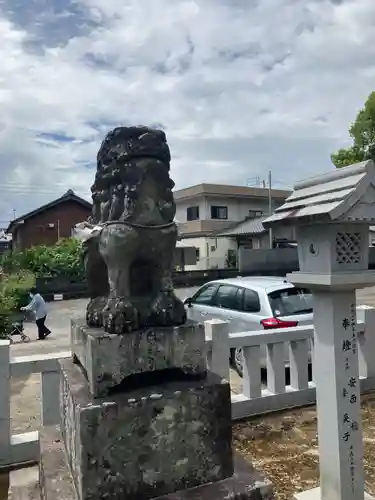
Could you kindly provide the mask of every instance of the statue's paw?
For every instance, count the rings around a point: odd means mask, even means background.
[[[108,333],[117,334],[122,334],[130,332],[139,328],[138,310],[126,299],[122,298],[118,298],[114,299],[110,299],[107,304],[103,312],[104,320],[104,328]]]
[[[161,292],[152,304],[151,311],[152,316],[156,323],[161,326],[167,326],[180,325],[186,322],[186,312],[182,301],[172,292]]]
[[[86,321],[88,326],[96,328],[99,328],[103,326],[103,320],[102,311],[104,303],[104,299],[101,297],[90,299],[90,300],[87,306],[86,313]]]
[[[103,326],[103,323],[101,314],[97,311],[95,311],[91,312],[87,311],[86,316],[86,322],[89,327],[95,328],[99,328]]]

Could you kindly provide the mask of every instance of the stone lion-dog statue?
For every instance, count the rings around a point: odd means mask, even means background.
[[[172,270],[178,231],[174,218],[176,210],[172,190],[175,184],[170,177],[170,151],[163,131],[141,126],[131,127],[118,127],[106,135],[97,155],[97,167],[94,184],[91,188],[93,203],[92,215],[88,221],[76,226],[76,236],[83,239],[85,269],[91,299],[87,305],[86,318],[88,326],[99,327],[110,333],[122,334],[150,326],[178,326],[186,322],[186,313],[183,303],[174,293],[172,282]]]

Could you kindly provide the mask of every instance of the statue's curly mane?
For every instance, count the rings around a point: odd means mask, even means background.
[[[93,214],[92,218],[95,223],[119,220],[130,220],[137,217],[138,207],[147,195],[159,208],[161,222],[172,222],[175,212],[172,191],[174,184],[169,175],[170,165],[170,152],[164,131],[157,130],[141,126],[143,127],[119,127],[108,133],[101,145],[97,157],[97,169],[94,183],[91,188],[93,201]],[[146,181],[148,188],[144,188]]]
[[[93,210],[84,245],[85,266],[91,299],[87,307],[86,316],[88,326],[103,327],[110,333],[124,333],[148,326],[173,326],[183,324],[187,318],[183,303],[174,295],[171,274],[178,231],[174,219],[176,210],[172,191],[174,184],[170,177],[170,153],[164,132],[145,127],[119,127],[108,133],[100,147],[97,157],[97,170],[92,188]]]

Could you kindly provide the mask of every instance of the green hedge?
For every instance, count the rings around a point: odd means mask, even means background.
[[[11,325],[13,319],[20,308],[29,302],[28,291],[35,283],[36,277],[50,277],[57,278],[61,277],[68,282],[72,280],[84,281],[84,270],[82,256],[82,246],[79,240],[72,238],[60,240],[55,246],[36,246],[21,252],[7,252],[0,257],[0,268],[2,273],[0,277],[0,338],[5,336]]]
[[[80,241],[74,238],[61,239],[55,246],[36,246],[21,252],[14,251],[4,254],[0,260],[0,265],[6,273],[13,273],[22,270],[29,271],[38,277],[59,276],[63,276],[67,278],[73,277],[83,279],[84,277],[84,270],[82,258],[82,245]]]
[[[28,304],[30,299],[28,293],[31,287],[35,286],[35,277],[31,272],[19,271],[20,272],[8,275],[4,274],[0,275],[0,338],[4,338],[11,325],[14,315],[18,312],[20,308]]]

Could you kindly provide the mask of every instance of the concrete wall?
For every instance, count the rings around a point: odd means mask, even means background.
[[[181,235],[187,235],[197,237],[210,234],[210,233],[223,230],[227,228],[234,223],[227,220],[197,220],[181,223],[180,222],[179,229]]]
[[[187,207],[199,206],[199,216],[200,220],[211,220],[211,206],[226,206],[228,209],[228,221],[233,222],[240,221],[249,216],[249,211],[261,211],[268,214],[268,199],[256,197],[252,198],[248,197],[244,198],[234,198],[219,196],[201,196],[188,200],[176,200],[176,218],[179,222],[183,223],[187,222]],[[273,203],[273,208],[276,208],[282,204],[279,200]]]
[[[235,238],[217,238],[202,236],[203,237],[187,238],[186,240],[189,244],[195,246],[199,251],[199,259],[195,265],[186,265],[185,268],[187,271],[207,269],[217,268],[222,269],[226,267],[226,258],[229,249],[237,250],[237,244]],[[181,240],[183,243],[184,239]]]
[[[284,275],[285,273],[298,270],[299,268],[298,254],[297,249],[292,248],[282,249],[258,249],[253,250],[240,247],[239,252],[239,272],[257,272],[261,274],[268,272],[280,271],[280,275]]]
[[[263,274],[271,274],[278,272],[282,275],[286,274],[286,273],[299,270],[299,265],[297,248],[275,249],[249,249],[240,247],[238,254],[239,263],[238,264],[239,272],[243,272]],[[375,269],[375,247],[369,247],[369,269]]]
[[[176,218],[179,222],[183,223],[187,222],[187,208],[194,206],[199,206],[199,215],[200,219],[205,219],[206,208],[205,203],[205,199],[202,197],[198,197],[190,200],[175,200],[176,206]]]

